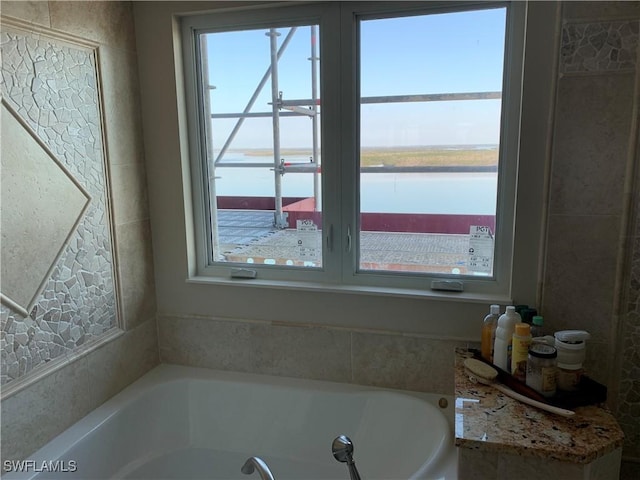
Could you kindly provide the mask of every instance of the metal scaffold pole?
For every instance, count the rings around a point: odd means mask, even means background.
[[[271,116],[271,113],[264,112],[255,114],[251,114],[250,111],[271,74],[271,66],[269,66],[264,74],[245,108],[241,114],[216,115],[212,114],[212,118],[236,118],[238,119],[232,131],[229,135],[226,141],[215,160],[216,164],[220,162],[237,134],[245,119],[246,118],[262,116]],[[298,27],[292,27],[289,31],[277,53],[277,60],[281,57],[294,35]]]
[[[283,214],[282,193],[282,162],[280,150],[280,128],[279,113],[281,101],[278,83],[278,66],[277,43],[277,37],[280,35],[275,28],[271,28],[266,35],[270,37],[271,67],[272,118],[273,136],[274,175],[275,196],[274,226],[278,228],[285,228],[288,226]]]

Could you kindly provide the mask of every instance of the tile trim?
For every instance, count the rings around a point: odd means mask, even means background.
[[[49,376],[91,353],[98,348],[124,335],[125,331],[117,327],[115,327],[98,338],[79,347],[74,351],[65,355],[62,355],[48,362],[41,365],[42,369],[37,367],[27,373],[29,374],[18,378],[2,386],[0,394],[0,401],[3,401],[29,387],[39,382],[44,378]]]

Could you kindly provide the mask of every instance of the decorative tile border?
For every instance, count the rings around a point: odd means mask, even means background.
[[[640,458],[640,414],[640,367],[637,363],[637,359],[640,352],[640,306],[636,310],[628,312],[623,319],[624,338],[622,344],[622,352],[623,360],[620,375],[620,389],[616,416],[625,434],[624,451],[627,457]]]
[[[602,72],[634,70],[637,62],[639,21],[637,20],[589,23],[568,23],[563,25],[562,32],[560,71],[566,73]]]
[[[640,387],[640,366],[638,359],[640,352],[640,201],[636,202],[635,222],[636,230],[633,242],[631,246],[631,270],[628,282],[626,286],[628,302],[626,314],[622,316],[622,327],[621,332],[623,339],[621,343],[622,351],[622,369],[620,373],[620,390],[616,415],[625,435],[624,453],[627,457],[640,458]]]
[[[104,335],[118,325],[114,263],[102,129],[95,47],[76,46],[41,33],[26,33],[3,24],[0,36],[0,51],[2,58],[0,89],[4,98],[38,137],[91,196],[91,202],[59,258],[27,317],[5,305],[0,305],[0,383],[4,386],[50,361],[69,354]]]

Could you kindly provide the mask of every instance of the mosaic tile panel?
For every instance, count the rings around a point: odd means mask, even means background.
[[[632,262],[629,283],[626,287],[628,300],[627,313],[623,316],[622,329],[623,340],[622,345],[622,355],[623,359],[622,366],[617,416],[625,434],[624,454],[630,457],[640,458],[640,396],[640,245],[640,202],[636,202],[636,232],[632,246],[631,258]]]
[[[4,305],[0,306],[1,385],[5,385],[50,361],[68,353],[117,326],[117,314],[112,243],[110,232],[98,86],[94,50],[76,47],[42,35],[30,35],[4,27],[0,35],[0,52],[2,56],[0,87],[3,97],[90,195],[91,201],[77,227],[66,245],[28,316],[24,316]]]
[[[2,211],[0,225],[2,248],[0,261],[2,282],[1,286],[2,302],[26,316],[33,306],[43,282],[47,278],[68,238],[69,233],[74,232],[90,200],[89,195],[84,191],[36,138],[3,101],[0,115],[1,133],[3,140],[0,150],[1,183],[0,187]]]
[[[616,21],[592,23],[566,23],[562,29],[561,70],[564,73],[619,71],[626,71],[635,69],[637,57],[639,21]]]

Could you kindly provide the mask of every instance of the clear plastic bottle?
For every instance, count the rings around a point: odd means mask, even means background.
[[[493,364],[505,371],[510,372],[512,341],[512,337],[515,330],[515,323],[521,323],[521,317],[515,310],[515,306],[508,306],[505,313],[500,316],[498,320],[495,336]]]
[[[537,315],[532,318],[531,334],[532,338],[536,338],[545,336],[544,335],[543,324],[543,317]]]
[[[481,336],[481,355],[486,360],[493,363],[493,353],[495,338],[495,331],[497,327],[497,322],[500,315],[500,306],[495,304],[490,306],[490,313],[484,318]]]
[[[522,381],[526,381],[528,352],[531,344],[531,340],[530,325],[526,323],[517,323],[512,338],[512,357],[510,367],[510,373],[516,378]]]

